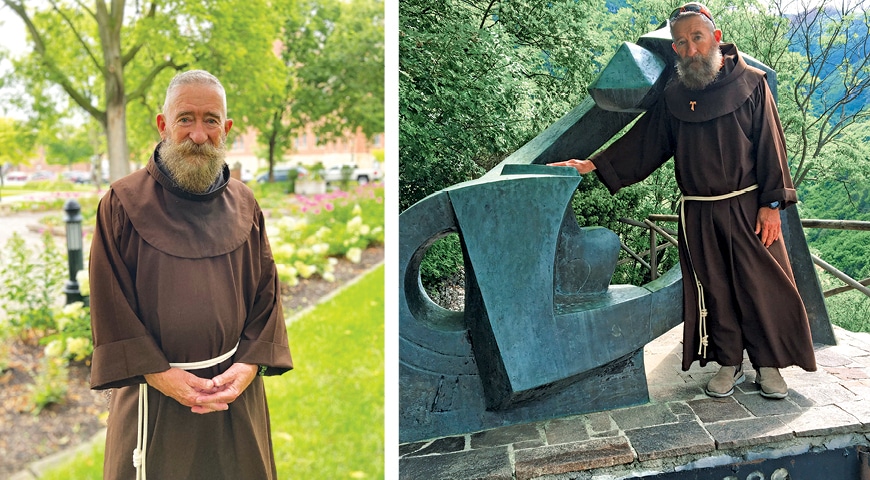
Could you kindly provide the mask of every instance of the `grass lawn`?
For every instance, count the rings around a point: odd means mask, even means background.
[[[279,377],[267,377],[266,386],[272,425],[273,441],[279,479],[380,479],[384,476],[384,265],[381,265],[355,283],[294,321],[288,328],[295,369]],[[101,478],[103,446],[98,444],[90,454],[83,454],[40,478],[51,480],[88,480]]]
[[[0,189],[0,199],[17,196],[24,195],[36,195],[45,193],[44,191],[32,189],[28,189],[21,186],[5,186]]]

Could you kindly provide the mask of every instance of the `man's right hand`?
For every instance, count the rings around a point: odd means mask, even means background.
[[[227,410],[229,406],[224,403],[202,404],[196,403],[199,396],[215,393],[215,386],[213,380],[200,378],[184,370],[174,367],[162,372],[144,375],[147,383],[165,395],[192,409],[196,413],[206,413]],[[193,407],[201,407],[194,410]]]
[[[580,174],[586,174],[594,171],[597,167],[589,160],[585,160],[571,159],[566,161],[550,163],[547,165],[554,166],[567,166],[575,168]]]

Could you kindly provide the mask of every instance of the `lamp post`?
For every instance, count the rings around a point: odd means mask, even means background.
[[[64,287],[64,292],[66,295],[66,303],[70,304],[84,299],[80,291],[76,276],[79,271],[83,269],[83,263],[82,220],[80,204],[74,199],[69,199],[64,204],[66,232],[66,241],[68,254],[69,278]]]

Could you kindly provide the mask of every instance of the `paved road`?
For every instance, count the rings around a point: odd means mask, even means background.
[[[13,233],[17,233],[24,238],[28,243],[41,244],[40,234],[27,227],[32,226],[38,226],[40,220],[43,216],[53,214],[50,212],[40,212],[36,213],[30,212],[23,212],[21,213],[14,213],[0,216],[0,248],[4,248],[9,240],[13,235]]]
[[[28,244],[41,245],[41,233],[37,230],[33,230],[28,227],[36,227],[40,225],[39,220],[46,215],[63,215],[63,212],[26,212],[4,213],[6,211],[0,208],[0,249],[4,249],[6,244],[15,232],[24,237]],[[9,205],[22,200],[31,201],[41,196],[54,198],[61,197],[77,197],[94,194],[90,192],[47,192],[43,194],[33,194],[18,196],[4,196],[0,202],[0,206]],[[65,245],[65,241],[61,235],[59,241]]]

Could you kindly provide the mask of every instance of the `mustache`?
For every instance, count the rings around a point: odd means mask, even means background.
[[[212,156],[217,154],[220,150],[220,149],[209,142],[205,142],[202,144],[198,144],[189,139],[183,141],[178,143],[173,143],[177,153],[185,155],[203,155]]]
[[[706,64],[708,58],[701,54],[697,54],[691,57],[679,58],[676,60],[683,65]]]

